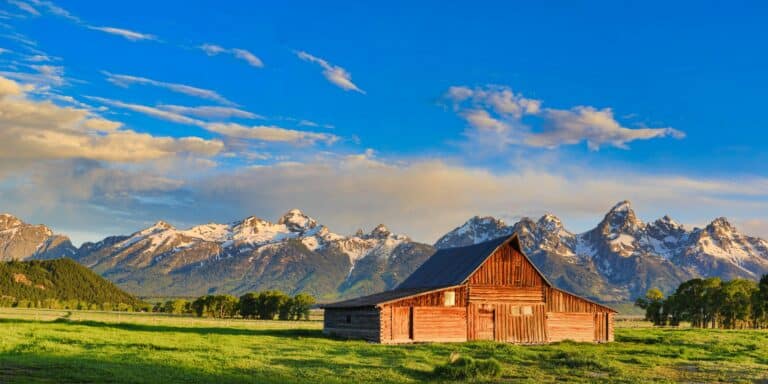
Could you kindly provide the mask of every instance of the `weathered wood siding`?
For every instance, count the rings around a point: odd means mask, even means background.
[[[505,245],[498,249],[495,253],[488,257],[484,263],[469,277],[468,282],[470,286],[475,285],[508,286],[521,287],[536,287],[544,285],[544,281],[537,271],[524,255],[509,245]]]
[[[480,340],[488,338],[484,334],[487,328],[487,313],[493,312],[493,335],[492,340],[507,342],[529,344],[547,343],[546,313],[544,303],[540,302],[535,304],[525,303],[508,303],[480,304],[470,303],[468,310],[468,340]]]
[[[466,306],[467,302],[467,288],[463,286],[425,294],[396,301],[388,304],[394,307],[438,306],[440,307],[444,306],[445,292],[454,292],[455,298],[455,306]]]
[[[555,288],[547,287],[545,291],[546,292],[547,312],[587,312],[591,313],[604,312],[610,312],[610,310],[603,306],[588,301],[572,294],[559,290]]]
[[[401,343],[419,341],[466,341],[466,317],[467,291],[466,287],[462,286],[424,294],[396,301],[382,305],[381,313],[380,340],[385,343]],[[445,306],[445,292],[454,292],[454,306]]]
[[[577,341],[590,342],[595,341],[595,314],[591,313],[550,312],[547,312],[547,331],[550,342],[562,341],[567,339]]]
[[[324,310],[324,327],[323,332],[326,334],[339,337],[364,339],[377,342],[381,342],[380,333],[380,328],[381,324],[379,311],[377,308],[363,309],[346,308],[340,309],[329,309]]]
[[[450,342],[467,341],[467,311],[466,307],[413,307],[413,341]]]

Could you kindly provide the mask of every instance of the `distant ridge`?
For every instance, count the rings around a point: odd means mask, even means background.
[[[435,244],[438,249],[472,244],[517,232],[526,252],[543,272],[558,286],[576,293],[603,301],[618,301],[631,300],[643,294],[648,288],[657,287],[669,292],[688,279],[701,276],[717,276],[725,279],[744,278],[756,280],[763,274],[768,273],[768,241],[742,234],[725,218],[717,218],[704,228],[689,229],[667,216],[646,224],[638,219],[629,201],[621,201],[612,207],[595,228],[579,234],[568,231],[558,217],[548,214],[538,219],[524,218],[511,226],[494,217],[474,217],[440,238]]]
[[[107,280],[85,267],[70,259],[63,259],[0,262],[0,299],[6,302],[11,300],[20,301],[43,301],[49,299],[54,299],[60,302],[69,301],[76,301],[99,306],[106,303],[114,305],[121,303],[133,306],[141,304],[140,300],[116,287],[113,283]]]
[[[474,244],[518,232],[522,246],[535,264],[557,287],[603,302],[632,301],[653,286],[668,292],[684,281],[698,276],[717,276],[727,279],[740,278],[757,279],[768,270],[768,241],[743,235],[726,218],[717,218],[703,228],[687,228],[668,216],[646,223],[639,220],[628,200],[613,205],[593,229],[580,233],[571,233],[557,216],[549,213],[537,219],[524,218],[510,226],[498,218],[475,216],[438,239],[434,246],[413,241],[407,236],[393,233],[383,224],[368,232],[359,231],[352,235],[337,234],[300,210],[292,209],[274,222],[251,216],[231,224],[210,223],[179,230],[163,220],[129,235],[113,236],[74,249],[65,236],[53,234],[47,227],[28,225],[10,215],[0,215],[0,252],[0,256],[25,259],[41,259],[66,255],[90,268],[127,291],[142,296],[192,296],[213,293],[239,294],[250,291],[277,289],[290,293],[306,292],[326,300],[376,293],[396,286],[438,249]]]

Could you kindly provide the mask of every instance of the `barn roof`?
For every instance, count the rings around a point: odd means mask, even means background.
[[[522,254],[517,234],[514,234],[473,245],[454,248],[441,249],[426,261],[397,287],[397,289],[410,288],[436,288],[463,284],[483,263],[487,258],[503,245],[510,244]],[[549,286],[553,286],[537,268],[536,270]]]
[[[448,287],[438,289],[430,288],[412,288],[396,289],[370,295],[347,300],[329,304],[321,305],[322,308],[354,308],[371,307],[380,304],[422,294],[433,291],[448,288]]]

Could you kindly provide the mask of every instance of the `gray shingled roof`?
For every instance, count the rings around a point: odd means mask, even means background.
[[[321,307],[326,309],[331,308],[352,308],[371,307],[376,305],[382,303],[410,296],[416,295],[433,290],[432,288],[418,288],[416,289],[397,289],[378,293],[370,295],[333,303],[321,305]]]
[[[511,238],[506,236],[474,245],[462,247],[442,249],[438,251],[426,261],[395,289],[432,288],[460,285],[501,245]]]

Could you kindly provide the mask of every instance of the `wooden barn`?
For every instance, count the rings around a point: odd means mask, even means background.
[[[577,341],[608,342],[614,340],[614,320],[615,310],[554,287],[524,254],[516,235],[470,246],[439,250],[394,290],[325,305],[324,334],[342,337],[364,339],[381,343],[439,342],[458,342],[472,340],[490,340],[527,344],[540,344],[568,339]]]

